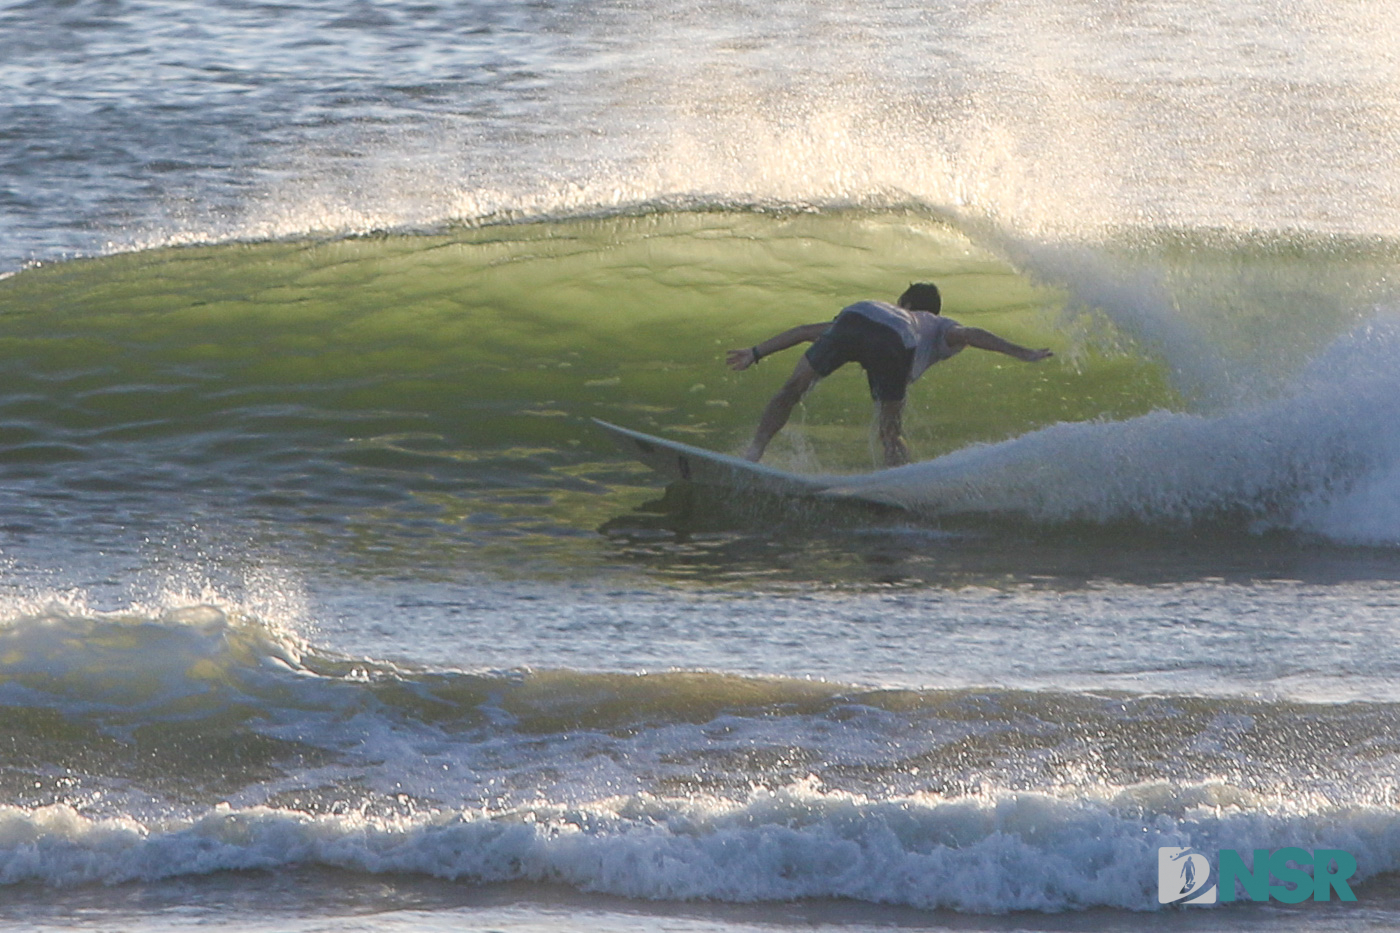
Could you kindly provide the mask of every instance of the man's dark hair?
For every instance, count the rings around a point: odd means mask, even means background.
[[[897,303],[900,307],[910,310],[927,311],[938,315],[941,310],[941,296],[937,287],[931,283],[913,283],[900,297]]]

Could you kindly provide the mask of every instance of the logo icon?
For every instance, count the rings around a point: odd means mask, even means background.
[[[1250,900],[1263,902],[1272,899],[1291,904],[1306,900],[1329,901],[1334,893],[1343,901],[1356,901],[1356,896],[1348,883],[1358,869],[1356,858],[1342,849],[1318,849],[1313,852],[1297,847],[1253,850],[1252,865],[1247,865],[1237,849],[1221,849],[1218,854],[1218,867],[1213,873],[1211,860],[1196,850],[1184,847],[1160,847],[1158,851],[1158,898],[1162,905],[1201,905],[1235,901],[1240,886]]]
[[[1214,904],[1217,900],[1217,885],[1211,877],[1212,869],[1210,861],[1205,855],[1186,847],[1160,847],[1158,851],[1158,901],[1163,904]]]

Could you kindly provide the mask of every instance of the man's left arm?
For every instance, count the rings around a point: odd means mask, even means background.
[[[759,359],[804,342],[813,342],[832,325],[830,321],[793,327],[750,348],[727,351],[726,364],[735,371],[741,371],[755,364]]]

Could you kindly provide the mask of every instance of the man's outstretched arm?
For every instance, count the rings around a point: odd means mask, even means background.
[[[963,326],[959,326],[950,330],[946,337],[948,345],[953,348],[969,346],[984,350],[1001,353],[1026,362],[1035,362],[1054,356],[1049,348],[1031,349],[1017,345],[983,329]]]
[[[814,341],[832,325],[829,321],[815,324],[802,325],[789,329],[750,348],[730,350],[726,356],[727,366],[736,371],[741,371],[753,365],[758,359],[802,343]]]

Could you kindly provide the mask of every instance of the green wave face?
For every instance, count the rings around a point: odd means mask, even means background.
[[[723,367],[725,349],[748,346],[789,326],[830,319],[845,303],[868,297],[892,299],[913,279],[938,281],[949,316],[1058,353],[1052,364],[1026,366],[992,354],[968,353],[931,371],[912,391],[906,421],[909,441],[920,459],[1065,420],[1127,417],[1176,402],[1162,365],[1126,351],[1108,328],[1066,330],[1061,295],[1034,285],[956,228],[912,213],[774,214],[755,212],[683,212],[484,227],[427,235],[171,248],[36,268],[0,281],[0,466],[11,488],[66,501],[96,499],[133,517],[205,511],[263,522],[294,536],[330,534],[362,556],[434,553],[443,542],[476,544],[472,559],[501,570],[541,558],[571,567],[611,551],[597,528],[630,512],[661,488],[656,478],[622,458],[585,420],[597,417],[730,453],[739,448],[800,352],[792,350],[742,374]],[[844,472],[871,470],[870,404],[862,373],[850,366],[821,385],[769,456],[776,466]]]

